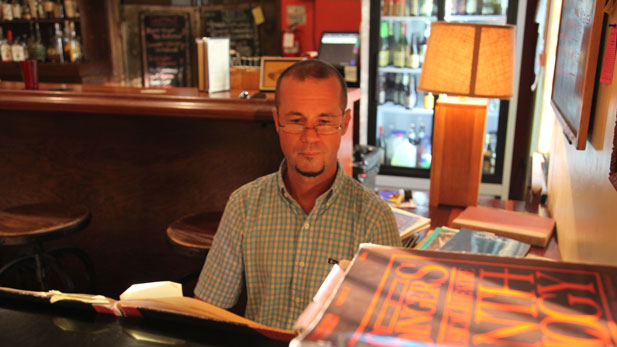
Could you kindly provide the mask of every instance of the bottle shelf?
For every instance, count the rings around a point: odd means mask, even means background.
[[[383,21],[402,21],[406,22],[423,21],[429,22],[430,21],[436,21],[438,17],[432,16],[382,16],[381,19]]]
[[[445,21],[450,22],[455,22],[488,24],[505,25],[507,21],[506,15],[446,15],[444,18]]]
[[[411,109],[408,109],[403,106],[392,103],[394,102],[387,102],[378,106],[380,112],[385,112],[390,113],[407,114],[411,114],[424,115],[433,116],[433,110],[420,107],[415,107]]]
[[[1,26],[2,25],[15,24],[19,24],[42,23],[62,23],[65,21],[79,22],[80,21],[80,17],[74,17],[70,18],[54,18],[46,19],[48,18],[42,19],[16,19],[8,21],[4,20],[0,21]]]
[[[420,75],[421,71],[421,68],[413,68],[401,67],[388,66],[384,67],[378,67],[379,71],[379,72],[388,73],[410,73],[418,75]]]

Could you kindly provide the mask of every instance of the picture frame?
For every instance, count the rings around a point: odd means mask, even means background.
[[[596,70],[602,32],[603,16],[603,1],[589,0],[563,0],[560,18],[551,104],[569,142],[574,145],[577,150],[584,150],[586,146],[596,80]]]
[[[260,77],[260,81],[259,85],[261,91],[273,91],[276,89],[276,85],[278,78],[286,68],[303,59],[299,57],[268,57],[264,56],[261,60]]]

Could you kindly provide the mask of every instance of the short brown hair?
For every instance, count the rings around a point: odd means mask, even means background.
[[[275,93],[275,103],[277,110],[280,103],[280,87],[282,79],[291,77],[300,81],[304,81],[306,78],[323,79],[331,77],[337,78],[341,87],[341,91],[340,102],[342,111],[344,112],[347,106],[347,86],[340,72],[331,65],[323,61],[316,59],[312,59],[308,60],[302,60],[290,66],[282,72],[277,81]]]

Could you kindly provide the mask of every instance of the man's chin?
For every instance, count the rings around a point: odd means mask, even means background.
[[[296,172],[305,177],[311,178],[312,177],[317,177],[322,174],[325,170],[325,166],[322,166],[321,169],[317,170],[303,170],[296,166],[295,168]]]

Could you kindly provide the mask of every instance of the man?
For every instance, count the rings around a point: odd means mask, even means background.
[[[367,242],[397,246],[401,245],[395,219],[389,207],[376,195],[345,174],[337,161],[337,154],[342,136],[348,129],[351,113],[347,108],[347,95],[345,83],[336,68],[317,60],[306,60],[295,64],[283,72],[277,82],[273,115],[282,150],[285,157],[278,172],[260,178],[236,190],[230,197],[195,290],[196,297],[223,308],[231,308],[236,302],[245,284],[247,291],[246,317],[272,327],[291,329],[295,320],[309,303],[332,267],[333,260],[352,259],[360,243]]]

